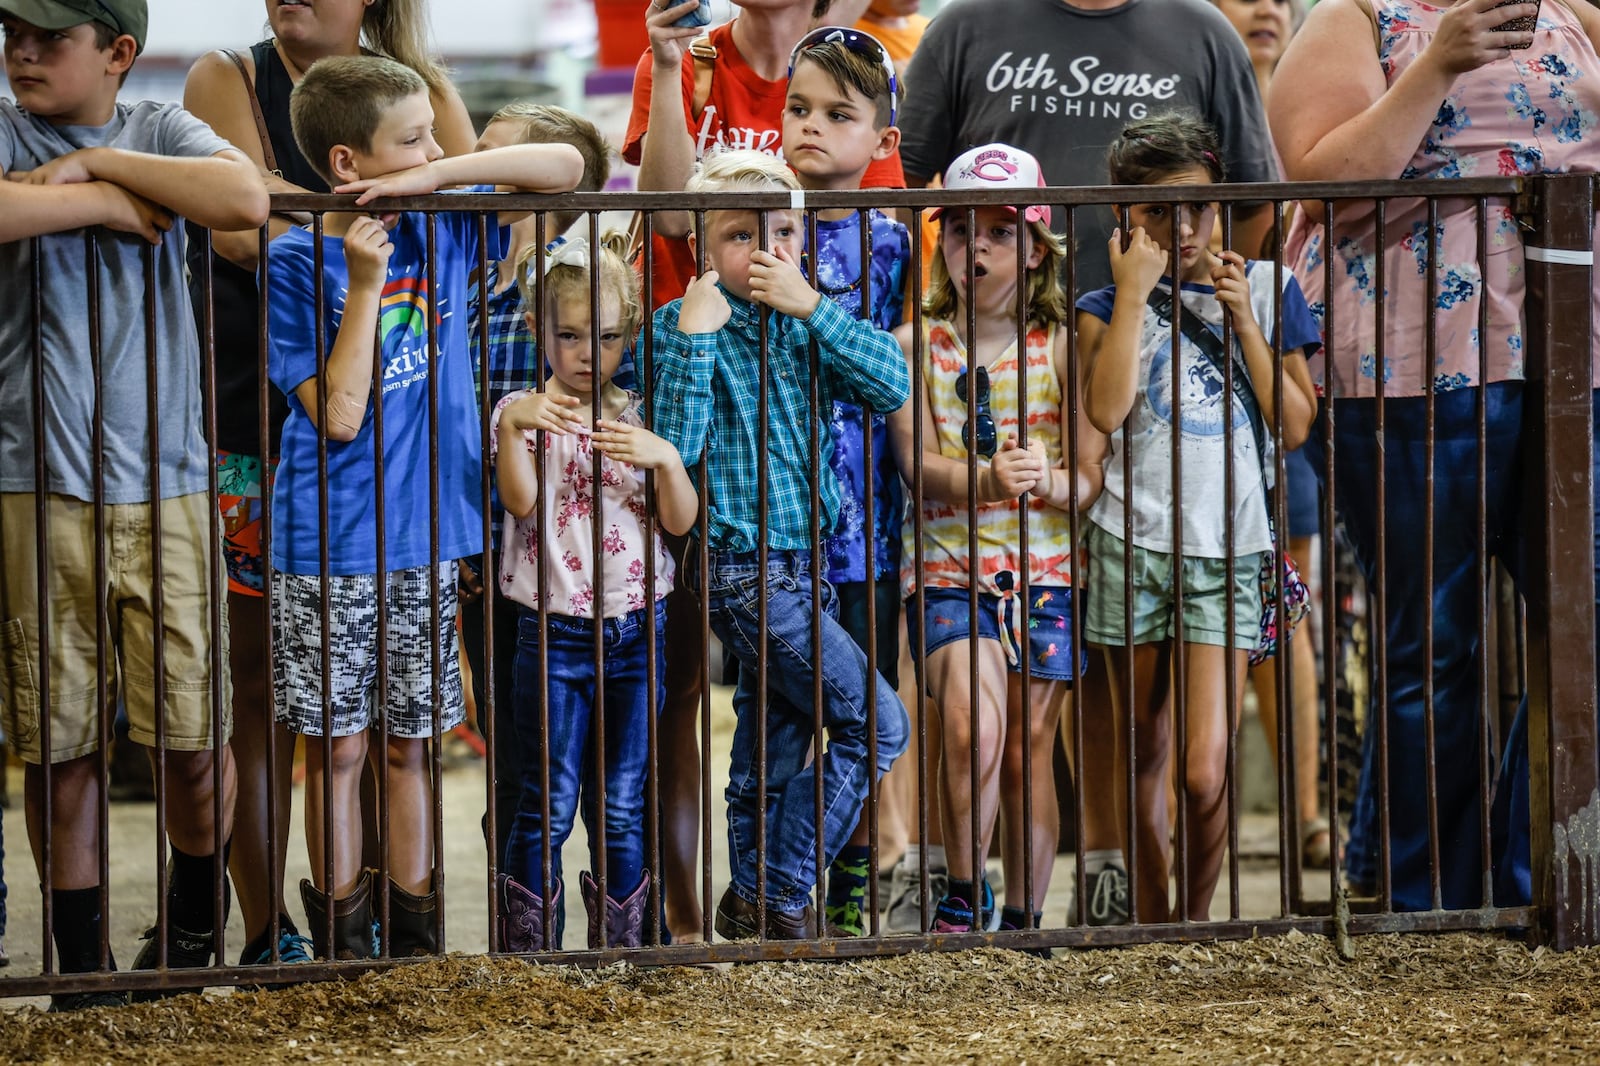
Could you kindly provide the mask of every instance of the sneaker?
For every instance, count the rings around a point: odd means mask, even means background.
[[[1087,925],[1096,927],[1127,925],[1130,919],[1129,884],[1128,874],[1124,868],[1115,864],[1108,864],[1095,874],[1088,876],[1089,906],[1087,912]],[[1070,926],[1079,924],[1079,901],[1075,889],[1069,905],[1067,921]]]
[[[995,931],[999,926],[999,915],[996,910],[993,892],[988,882],[981,881],[982,899],[979,915],[975,917],[971,903],[959,897],[947,895],[941,898],[935,910],[931,931],[935,933],[966,933],[978,928],[984,931]]]
[[[57,1014],[102,1007],[118,1007],[128,1005],[128,996],[124,992],[87,991],[83,992],[55,994],[51,996],[48,1013]]]
[[[918,933],[926,931],[922,922],[919,865],[907,863],[903,859],[892,869],[885,929],[891,933]],[[929,867],[929,898],[936,904],[948,893],[948,871],[941,867]]]
[[[298,932],[292,925],[281,925],[277,945],[279,964],[295,964],[313,962],[314,950],[312,941]],[[241,953],[240,965],[273,965],[271,945],[267,944],[257,950],[249,946]]]
[[[202,968],[210,965],[215,939],[214,932],[199,934],[189,932],[169,922],[167,940],[167,965],[169,969]],[[158,956],[157,927],[150,927],[142,937],[143,944],[133,964],[133,969],[156,969]],[[137,991],[130,996],[131,1002],[148,1002],[179,994],[180,990]]]
[[[858,937],[866,934],[867,877],[869,872],[867,860],[846,863],[836,859],[828,871],[828,897],[825,907],[825,920],[838,936]]]

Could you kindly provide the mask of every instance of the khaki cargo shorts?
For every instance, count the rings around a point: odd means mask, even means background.
[[[49,649],[48,691],[51,762],[61,762],[97,752],[101,737],[97,635],[103,622],[106,644],[105,676],[109,715],[119,693],[125,705],[134,742],[156,746],[158,714],[164,715],[164,747],[180,751],[210,750],[214,744],[212,707],[220,706],[222,743],[230,738],[232,722],[225,602],[215,650],[223,670],[214,676],[211,606],[214,574],[221,589],[228,588],[219,548],[218,511],[204,493],[166,499],[160,504],[162,617],[155,617],[151,506],[145,503],[105,505],[105,587],[96,589],[94,504],[55,494],[46,497]],[[36,496],[28,493],[0,493],[0,698],[7,741],[28,763],[42,763],[41,690],[45,685],[41,658]],[[159,630],[163,658],[164,707],[156,707],[156,651]]]

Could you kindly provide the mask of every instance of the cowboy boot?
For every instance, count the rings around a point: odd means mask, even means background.
[[[647,869],[642,874],[640,882],[631,894],[621,901],[607,898],[607,935],[611,947],[640,947],[643,942],[643,931],[649,895],[650,875]]]
[[[363,870],[350,894],[331,901],[333,916],[333,944],[327,943],[327,925],[330,902],[329,894],[318,890],[309,880],[303,879],[300,884],[302,899],[308,919],[316,956],[323,959],[366,959],[374,956],[372,920],[371,871]]]
[[[602,924],[605,920],[605,906],[601,903],[598,884],[588,871],[584,870],[580,874],[580,888],[588,919],[587,942],[589,948],[593,949],[607,946],[602,940]]]
[[[508,875],[501,873],[498,877],[500,924],[500,949],[505,952],[519,954],[560,948],[562,927],[562,889],[559,881],[550,900],[551,920],[554,926],[553,937],[546,938],[544,923],[544,901]]]
[[[435,873],[432,888],[427,894],[419,896],[408,893],[390,878],[388,885],[390,904],[390,957],[398,958],[439,954],[436,917],[439,894],[442,887],[442,873]]]

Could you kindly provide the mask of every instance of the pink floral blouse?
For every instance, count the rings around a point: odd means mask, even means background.
[[[674,565],[659,534],[651,535],[644,490],[644,472],[631,465],[601,457],[597,511],[594,453],[590,429],[586,425],[566,435],[545,433],[546,447],[540,472],[545,481],[543,525],[545,557],[554,563],[545,567],[550,612],[580,618],[594,618],[596,568],[593,533],[595,521],[603,522],[600,563],[605,590],[601,617],[614,618],[643,608],[666,595],[673,586]],[[499,576],[502,594],[531,610],[539,607],[540,515],[515,520],[508,512]],[[502,398],[496,406],[491,423],[491,459],[498,451],[498,424],[504,408],[530,392],[521,389]],[[630,392],[628,405],[616,421],[642,427],[640,395]],[[646,584],[646,551],[655,551],[653,595]],[[525,446],[539,464],[536,432],[524,431]]]

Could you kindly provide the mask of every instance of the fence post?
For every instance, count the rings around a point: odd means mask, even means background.
[[[1528,716],[1533,900],[1540,913],[1543,940],[1559,950],[1600,942],[1600,794],[1597,790],[1594,579],[1595,573],[1592,472],[1591,332],[1593,288],[1593,185],[1587,174],[1534,178],[1534,231],[1527,235],[1525,454],[1528,491],[1523,505],[1527,538]]]

